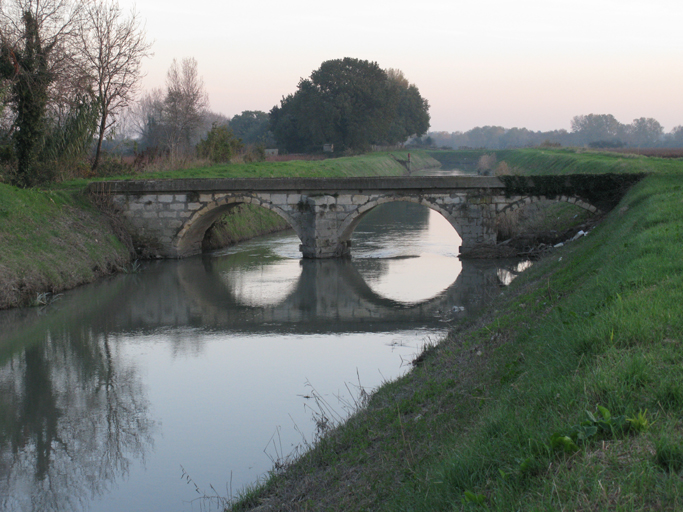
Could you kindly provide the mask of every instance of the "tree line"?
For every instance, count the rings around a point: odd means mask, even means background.
[[[332,145],[336,153],[348,151],[356,152],[366,150],[372,145],[392,145],[404,143],[409,137],[423,135],[429,127],[429,104],[420,94],[416,86],[408,81],[399,69],[382,70],[377,63],[358,59],[345,58],[325,62],[306,79],[301,79],[296,92],[288,95],[268,113],[261,111],[245,111],[231,118],[208,111],[206,95],[191,93],[176,93],[172,91],[201,91],[203,85],[197,74],[197,62],[188,58],[180,65],[174,62],[169,71],[165,90],[156,89],[144,94],[132,115],[138,140],[138,147],[144,150],[163,150],[172,156],[192,155],[195,147],[200,155],[215,159],[216,153],[212,148],[220,146],[224,159],[249,144],[258,148],[275,147],[286,153],[320,153],[326,144]],[[185,98],[185,107],[179,110],[187,117],[186,122],[173,111],[176,98]]]
[[[245,111],[230,118],[222,114],[210,111],[203,81],[199,75],[197,61],[193,58],[186,58],[179,62],[174,60],[167,74],[165,89],[155,89],[144,93],[130,113],[130,125],[127,135],[134,137],[138,151],[164,155],[172,161],[196,157],[206,158],[216,162],[227,162],[236,154],[251,146],[261,149],[275,144],[269,129],[269,115],[260,111]]]
[[[465,132],[429,132],[425,138],[418,138],[411,142],[416,145],[456,148],[477,148],[500,149],[538,146],[542,145],[605,148],[620,148],[624,147],[643,148],[683,148],[683,126],[678,126],[666,134],[661,124],[654,118],[639,118],[628,124],[622,124],[611,114],[576,115],[571,121],[571,130],[534,131],[523,128],[506,128],[498,126],[476,127]]]
[[[194,57],[171,62],[164,87],[138,94],[142,60],[151,55],[151,47],[136,11],[123,12],[116,0],[5,0],[0,9],[0,179],[24,187],[55,179],[61,173],[67,176],[107,174],[101,168],[107,152],[119,152],[124,145],[137,156],[164,159],[175,167],[183,160],[200,158],[216,162],[228,162],[238,153],[245,159],[264,159],[266,146],[290,153],[321,152],[325,145],[333,146],[336,154],[362,152],[374,145],[397,145],[412,139],[412,145],[500,149],[544,145],[611,147],[683,147],[683,125],[666,134],[658,121],[642,117],[625,126],[610,115],[583,115],[573,117],[570,130],[535,132],[525,128],[477,127],[465,132],[429,132],[429,103],[399,69],[382,69],[376,62],[347,57],[323,62],[309,77],[300,79],[295,92],[286,95],[268,112],[246,110],[231,118],[211,111],[205,88]]]

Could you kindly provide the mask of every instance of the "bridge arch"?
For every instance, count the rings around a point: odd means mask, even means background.
[[[400,196],[385,196],[370,200],[350,213],[348,217],[343,221],[339,228],[339,236],[340,242],[347,242],[350,238],[364,216],[379,205],[394,202],[408,202],[426,207],[442,215],[454,229],[462,241],[463,237],[462,228],[457,218],[447,210],[437,203],[426,200],[424,197],[398,195]]]
[[[593,205],[577,197],[571,196],[556,196],[552,198],[549,198],[545,196],[526,196],[505,205],[506,206],[497,212],[499,214],[506,214],[534,203],[545,200],[560,202],[565,202],[576,205],[576,206],[593,213],[601,212],[600,210]]]
[[[276,205],[261,199],[255,194],[228,194],[212,201],[193,213],[184,223],[173,240],[172,244],[179,257],[200,253],[202,242],[207,231],[218,219],[223,214],[240,204],[253,204],[272,211],[282,217],[297,234],[301,238],[301,228],[288,213]]]

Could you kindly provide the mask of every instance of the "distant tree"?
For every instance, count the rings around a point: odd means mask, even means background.
[[[132,109],[132,116],[135,126],[134,131],[138,133],[140,145],[144,148],[160,148],[165,146],[166,136],[166,131],[164,121],[164,91],[158,87],[149,91],[145,92]]]
[[[104,137],[113,127],[117,117],[127,107],[132,99],[141,76],[141,60],[150,54],[151,43],[146,41],[145,33],[134,9],[126,18],[116,0],[98,0],[84,4],[84,22],[80,25],[79,35],[81,50],[79,61],[83,73],[89,77],[93,85],[98,114],[97,140],[95,154],[92,165],[93,170],[97,169]]]
[[[586,144],[592,142],[603,141],[621,142],[625,138],[627,130],[626,126],[622,124],[611,114],[603,114],[599,115],[593,114],[576,116],[572,119],[571,124],[572,132],[578,137],[579,143]]]
[[[498,141],[499,146],[501,149],[510,148],[516,148],[529,146],[533,145],[536,138],[535,133],[525,128],[518,128],[514,127],[505,131],[505,133],[501,134]]]
[[[629,142],[637,147],[653,147],[657,145],[664,132],[663,128],[657,120],[652,118],[640,118],[634,119],[628,129]]]
[[[240,138],[246,144],[254,144],[273,145],[274,141],[270,128],[269,117],[267,113],[260,111],[243,111],[242,113],[234,116],[230,121],[228,125],[236,137]]]
[[[229,162],[232,156],[243,148],[243,144],[226,125],[219,125],[214,123],[212,129],[207,133],[206,138],[201,140],[197,145],[197,153],[200,158],[207,158],[216,163]]]
[[[297,92],[282,99],[281,103],[270,111],[270,126],[278,143],[290,151],[306,151],[330,143],[335,144],[335,150],[362,150],[373,144],[379,144],[401,138],[401,142],[414,133],[422,134],[424,117],[429,107],[414,86],[406,86],[407,81],[397,75],[392,79],[374,62],[350,58],[324,61],[318,70],[313,71],[309,79],[302,79],[299,83]]]
[[[195,68],[189,72],[180,70],[176,61],[168,73],[173,76],[173,80],[167,80],[167,89],[153,89],[144,93],[130,111],[132,130],[138,134],[137,145],[139,149],[157,152],[173,157],[190,155],[196,145],[215,126],[227,126],[230,119],[224,115],[206,110],[207,99],[201,79],[196,75],[196,61],[191,59],[190,67]]]
[[[474,148],[492,148],[496,149],[500,147],[500,139],[506,132],[505,128],[498,126],[485,126],[483,127],[478,127],[468,131],[467,136],[470,146]]]
[[[427,100],[422,98],[416,86],[408,82],[401,70],[391,68],[387,70],[388,86],[396,91],[391,95],[395,97],[394,114],[385,139],[388,144],[396,144],[405,142],[409,138],[415,136],[421,136],[426,133],[430,125],[429,105]]]
[[[231,120],[229,117],[219,113],[208,110],[205,110],[202,116],[202,120],[200,125],[198,129],[198,136],[200,139],[205,137],[208,132],[212,129],[214,125],[224,125],[229,126]]]
[[[673,128],[671,132],[667,136],[667,144],[671,147],[683,147],[683,126],[680,125]]]
[[[208,106],[208,97],[205,91],[203,81],[199,76],[197,68],[197,61],[193,58],[185,58],[180,65],[174,60],[168,72],[166,82],[167,90],[164,100],[163,121],[166,127],[167,144],[172,158],[176,156],[189,153],[194,146],[199,135],[199,129]]]

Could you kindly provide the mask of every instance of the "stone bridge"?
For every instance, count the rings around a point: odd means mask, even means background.
[[[204,234],[223,213],[239,204],[246,203],[255,204],[275,212],[286,220],[301,240],[301,252],[305,258],[326,258],[348,256],[350,252],[350,238],[355,228],[366,213],[380,204],[396,201],[407,201],[423,205],[438,212],[450,222],[462,240],[461,253],[480,245],[490,245],[496,243],[495,216],[504,211],[532,201],[530,197],[518,196],[506,197],[504,183],[495,177],[453,176],[434,177],[296,178],[229,179],[189,179],[98,182],[88,185],[91,193],[110,197],[114,205],[128,220],[138,244],[146,246],[149,252],[168,258],[179,258],[200,253]],[[595,213],[598,208],[577,197],[560,196],[554,199],[570,202]]]

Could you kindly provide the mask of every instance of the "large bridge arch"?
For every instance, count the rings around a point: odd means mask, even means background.
[[[268,201],[264,201],[255,194],[237,194],[235,195],[226,195],[210,202],[200,209],[194,212],[182,226],[174,238],[172,244],[178,257],[200,253],[202,242],[207,231],[224,213],[241,204],[251,204],[265,208],[277,214],[285,220],[294,230],[301,240],[301,227],[286,211]]]
[[[347,242],[365,215],[378,206],[389,203],[398,202],[407,202],[424,206],[442,215],[454,229],[462,241],[463,238],[462,227],[457,218],[453,216],[450,212],[439,205],[417,196],[401,196],[383,196],[369,201],[350,213],[347,218],[343,221],[339,229],[339,239],[343,243]]]

